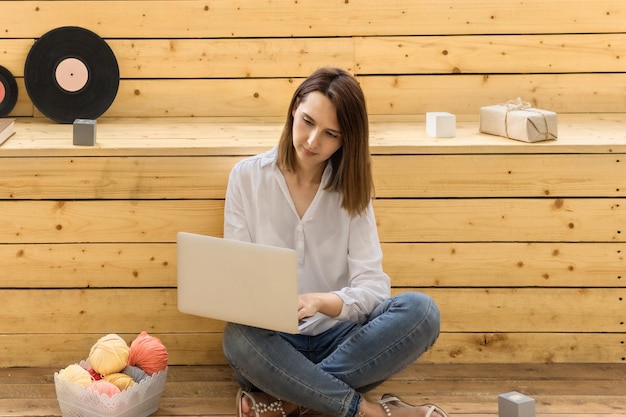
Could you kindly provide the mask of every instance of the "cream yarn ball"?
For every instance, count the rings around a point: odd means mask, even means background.
[[[109,334],[100,338],[92,347],[89,354],[89,362],[93,370],[104,376],[111,374],[120,372],[126,367],[130,349],[125,340],[118,335],[114,334]]]

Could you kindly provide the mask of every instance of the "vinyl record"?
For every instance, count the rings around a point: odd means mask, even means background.
[[[18,95],[18,88],[14,77],[9,70],[2,66],[0,66],[0,117],[7,116],[13,109],[17,101]]]
[[[105,41],[96,34],[84,28],[69,26],[51,30],[35,42],[26,59],[24,74],[24,79],[27,92],[33,103],[39,111],[51,119],[60,123],[73,123],[75,119],[97,119],[109,108],[116,96],[119,86],[119,67],[114,53]]]

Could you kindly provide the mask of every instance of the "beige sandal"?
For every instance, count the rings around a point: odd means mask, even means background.
[[[241,406],[242,399],[245,397],[249,400],[251,410],[255,412],[255,417],[261,417],[261,414],[272,412],[280,412],[282,417],[286,417],[286,414],[284,410],[282,401],[277,399],[269,403],[257,402],[255,398],[248,392],[242,389],[239,389],[236,396],[236,401],[237,417],[243,417]]]
[[[388,417],[392,417],[391,412],[387,403],[391,403],[397,407],[414,407],[404,402],[392,394],[384,394],[378,402],[384,410],[387,416]],[[447,413],[442,409],[436,405],[427,403],[427,404],[418,405],[421,407],[428,407],[429,409],[424,417],[431,417],[432,413],[436,412],[443,417],[449,417]]]

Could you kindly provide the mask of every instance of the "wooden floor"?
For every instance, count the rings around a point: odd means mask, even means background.
[[[373,398],[385,392],[394,392],[408,402],[432,401],[445,408],[452,415],[471,417],[498,416],[498,395],[506,392],[517,391],[536,399],[536,416],[563,417],[567,416],[614,417],[626,415],[626,364],[615,364],[483,365],[479,364],[463,365],[425,365],[417,364],[380,387],[370,394]],[[169,369],[167,382],[160,404],[160,410],[153,416],[235,416],[234,395],[237,389],[229,368],[224,366],[192,367],[173,366]],[[0,416],[61,416],[55,394],[53,375],[56,369],[46,368],[0,368]]]

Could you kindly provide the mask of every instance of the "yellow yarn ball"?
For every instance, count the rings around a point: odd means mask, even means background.
[[[122,391],[134,385],[135,384],[134,380],[130,376],[123,373],[113,373],[115,374],[105,375],[104,380],[113,384]]]
[[[93,380],[89,372],[78,364],[73,364],[59,371],[59,379],[63,380],[81,385],[85,387],[91,384]]]
[[[100,338],[91,348],[89,356],[89,361],[92,369],[98,373],[105,376],[110,374],[117,373],[126,367],[130,349],[127,343],[119,335],[113,334],[109,334]]]

